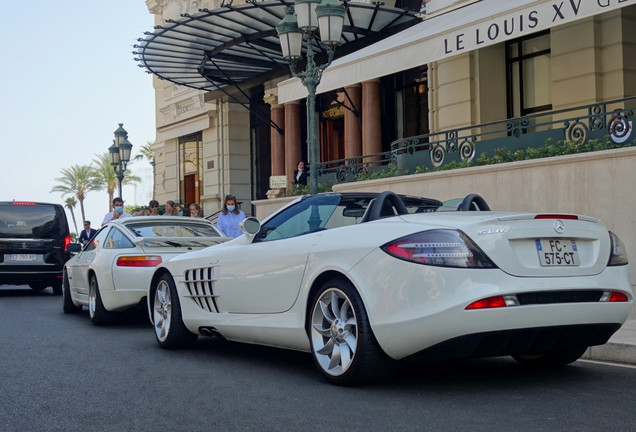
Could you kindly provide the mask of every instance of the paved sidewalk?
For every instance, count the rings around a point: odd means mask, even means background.
[[[628,320],[610,339],[606,345],[590,347],[586,352],[582,358],[589,360],[622,363],[636,366],[636,320]]]

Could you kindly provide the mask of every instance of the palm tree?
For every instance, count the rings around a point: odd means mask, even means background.
[[[78,231],[76,220],[74,213],[74,209],[77,205],[77,201],[75,197],[71,196],[72,197],[68,197],[65,201],[65,206],[70,212],[71,213],[76,235],[79,236]]]
[[[138,154],[133,157],[133,160],[140,160],[144,159],[148,160],[152,168],[153,179],[152,186],[152,198],[155,199],[155,153],[152,147],[154,144],[154,142],[147,141],[145,145],[141,146],[139,150],[139,154]]]
[[[114,197],[114,193],[118,185],[118,181],[116,173],[110,161],[110,157],[108,153],[100,154],[96,154],[96,159],[92,160],[97,166],[95,170],[99,190],[106,190],[108,194],[108,207],[109,211],[112,211],[112,201]],[[140,178],[131,174],[130,170],[126,169],[124,173],[124,177],[122,183],[123,185],[141,182]]]
[[[62,196],[71,195],[76,198],[80,205],[82,220],[85,220],[84,201],[88,192],[94,191],[100,189],[99,185],[96,180],[94,167],[88,165],[74,165],[67,169],[63,169],[59,172],[63,175],[54,180],[60,183],[52,188],[50,192],[61,192]]]

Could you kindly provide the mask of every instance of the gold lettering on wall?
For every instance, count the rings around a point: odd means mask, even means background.
[[[333,119],[341,117],[343,117],[345,112],[345,108],[344,105],[339,105],[321,112],[321,117],[324,119]]]

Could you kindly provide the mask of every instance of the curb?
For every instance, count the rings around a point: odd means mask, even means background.
[[[632,365],[636,366],[636,345],[628,343],[612,342],[611,340],[604,345],[590,347],[581,358],[581,359]]]

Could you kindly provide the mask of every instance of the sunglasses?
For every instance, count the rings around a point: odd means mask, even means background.
[[[231,194],[227,194],[229,195],[226,195],[226,199],[235,199],[235,195]]]
[[[151,205],[150,208],[158,208],[158,205]]]

